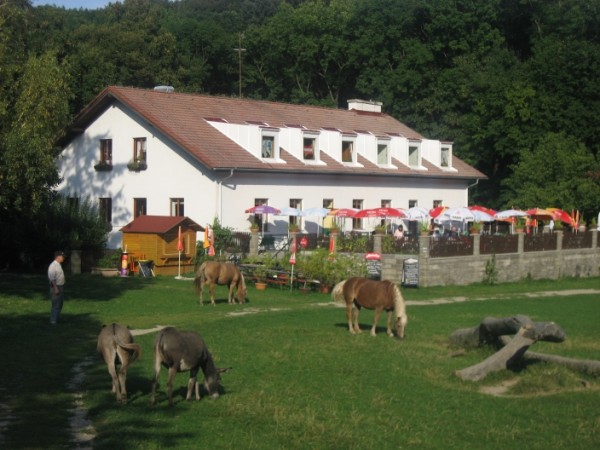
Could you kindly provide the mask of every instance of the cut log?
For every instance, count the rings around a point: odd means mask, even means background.
[[[468,348],[478,347],[484,345],[495,345],[499,347],[503,344],[499,338],[504,335],[511,335],[515,334],[523,327],[528,327],[529,336],[536,340],[555,342],[563,342],[566,336],[562,328],[553,322],[533,322],[528,316],[520,315],[503,318],[488,317],[483,320],[479,326],[454,331],[450,337],[450,341],[452,345]]]
[[[529,351],[525,352],[524,357],[534,360],[553,363],[563,365],[578,371],[587,373],[591,375],[598,376],[600,375],[600,361],[596,360],[577,359]],[[502,336],[502,342],[509,344],[513,339],[509,336]]]
[[[520,328],[515,336],[510,340],[506,346],[482,362],[477,364],[455,372],[458,377],[464,380],[479,381],[483,379],[490,373],[507,369],[513,362],[519,359],[536,340],[533,336],[535,333],[535,326],[527,325]]]

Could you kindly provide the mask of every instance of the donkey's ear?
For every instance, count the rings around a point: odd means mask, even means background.
[[[229,368],[217,368],[217,373],[223,373],[227,372],[233,368],[231,367],[227,367]]]

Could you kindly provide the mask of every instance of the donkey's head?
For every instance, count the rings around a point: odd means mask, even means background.
[[[212,398],[218,398],[220,394],[221,378],[220,374],[228,371],[232,368],[217,368],[215,372],[209,375],[205,375],[204,382],[204,386],[208,393]]]

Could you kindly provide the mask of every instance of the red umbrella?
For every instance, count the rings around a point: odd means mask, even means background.
[[[337,217],[355,217],[358,211],[359,210],[348,208],[341,208],[343,209],[332,210],[330,214]]]
[[[398,209],[389,207],[382,207],[378,208],[366,209],[358,211],[354,217],[359,218],[371,218],[400,217],[406,217],[406,214],[402,211]]]
[[[477,205],[474,205],[467,207],[471,210],[480,211],[490,215],[490,216],[494,216],[497,212],[497,211],[483,206]]]
[[[437,217],[449,207],[443,206],[438,206],[434,208],[433,208],[429,211],[429,215],[431,218],[435,218]]]
[[[572,227],[575,227],[576,225],[574,218],[569,214],[565,211],[557,208],[545,208],[553,214],[553,216],[554,220],[558,220],[567,224]]]

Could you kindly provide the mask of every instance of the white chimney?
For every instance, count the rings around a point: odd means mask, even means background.
[[[352,99],[348,101],[348,109],[351,110],[364,111],[368,112],[381,113],[382,102],[377,102],[370,100]]]

